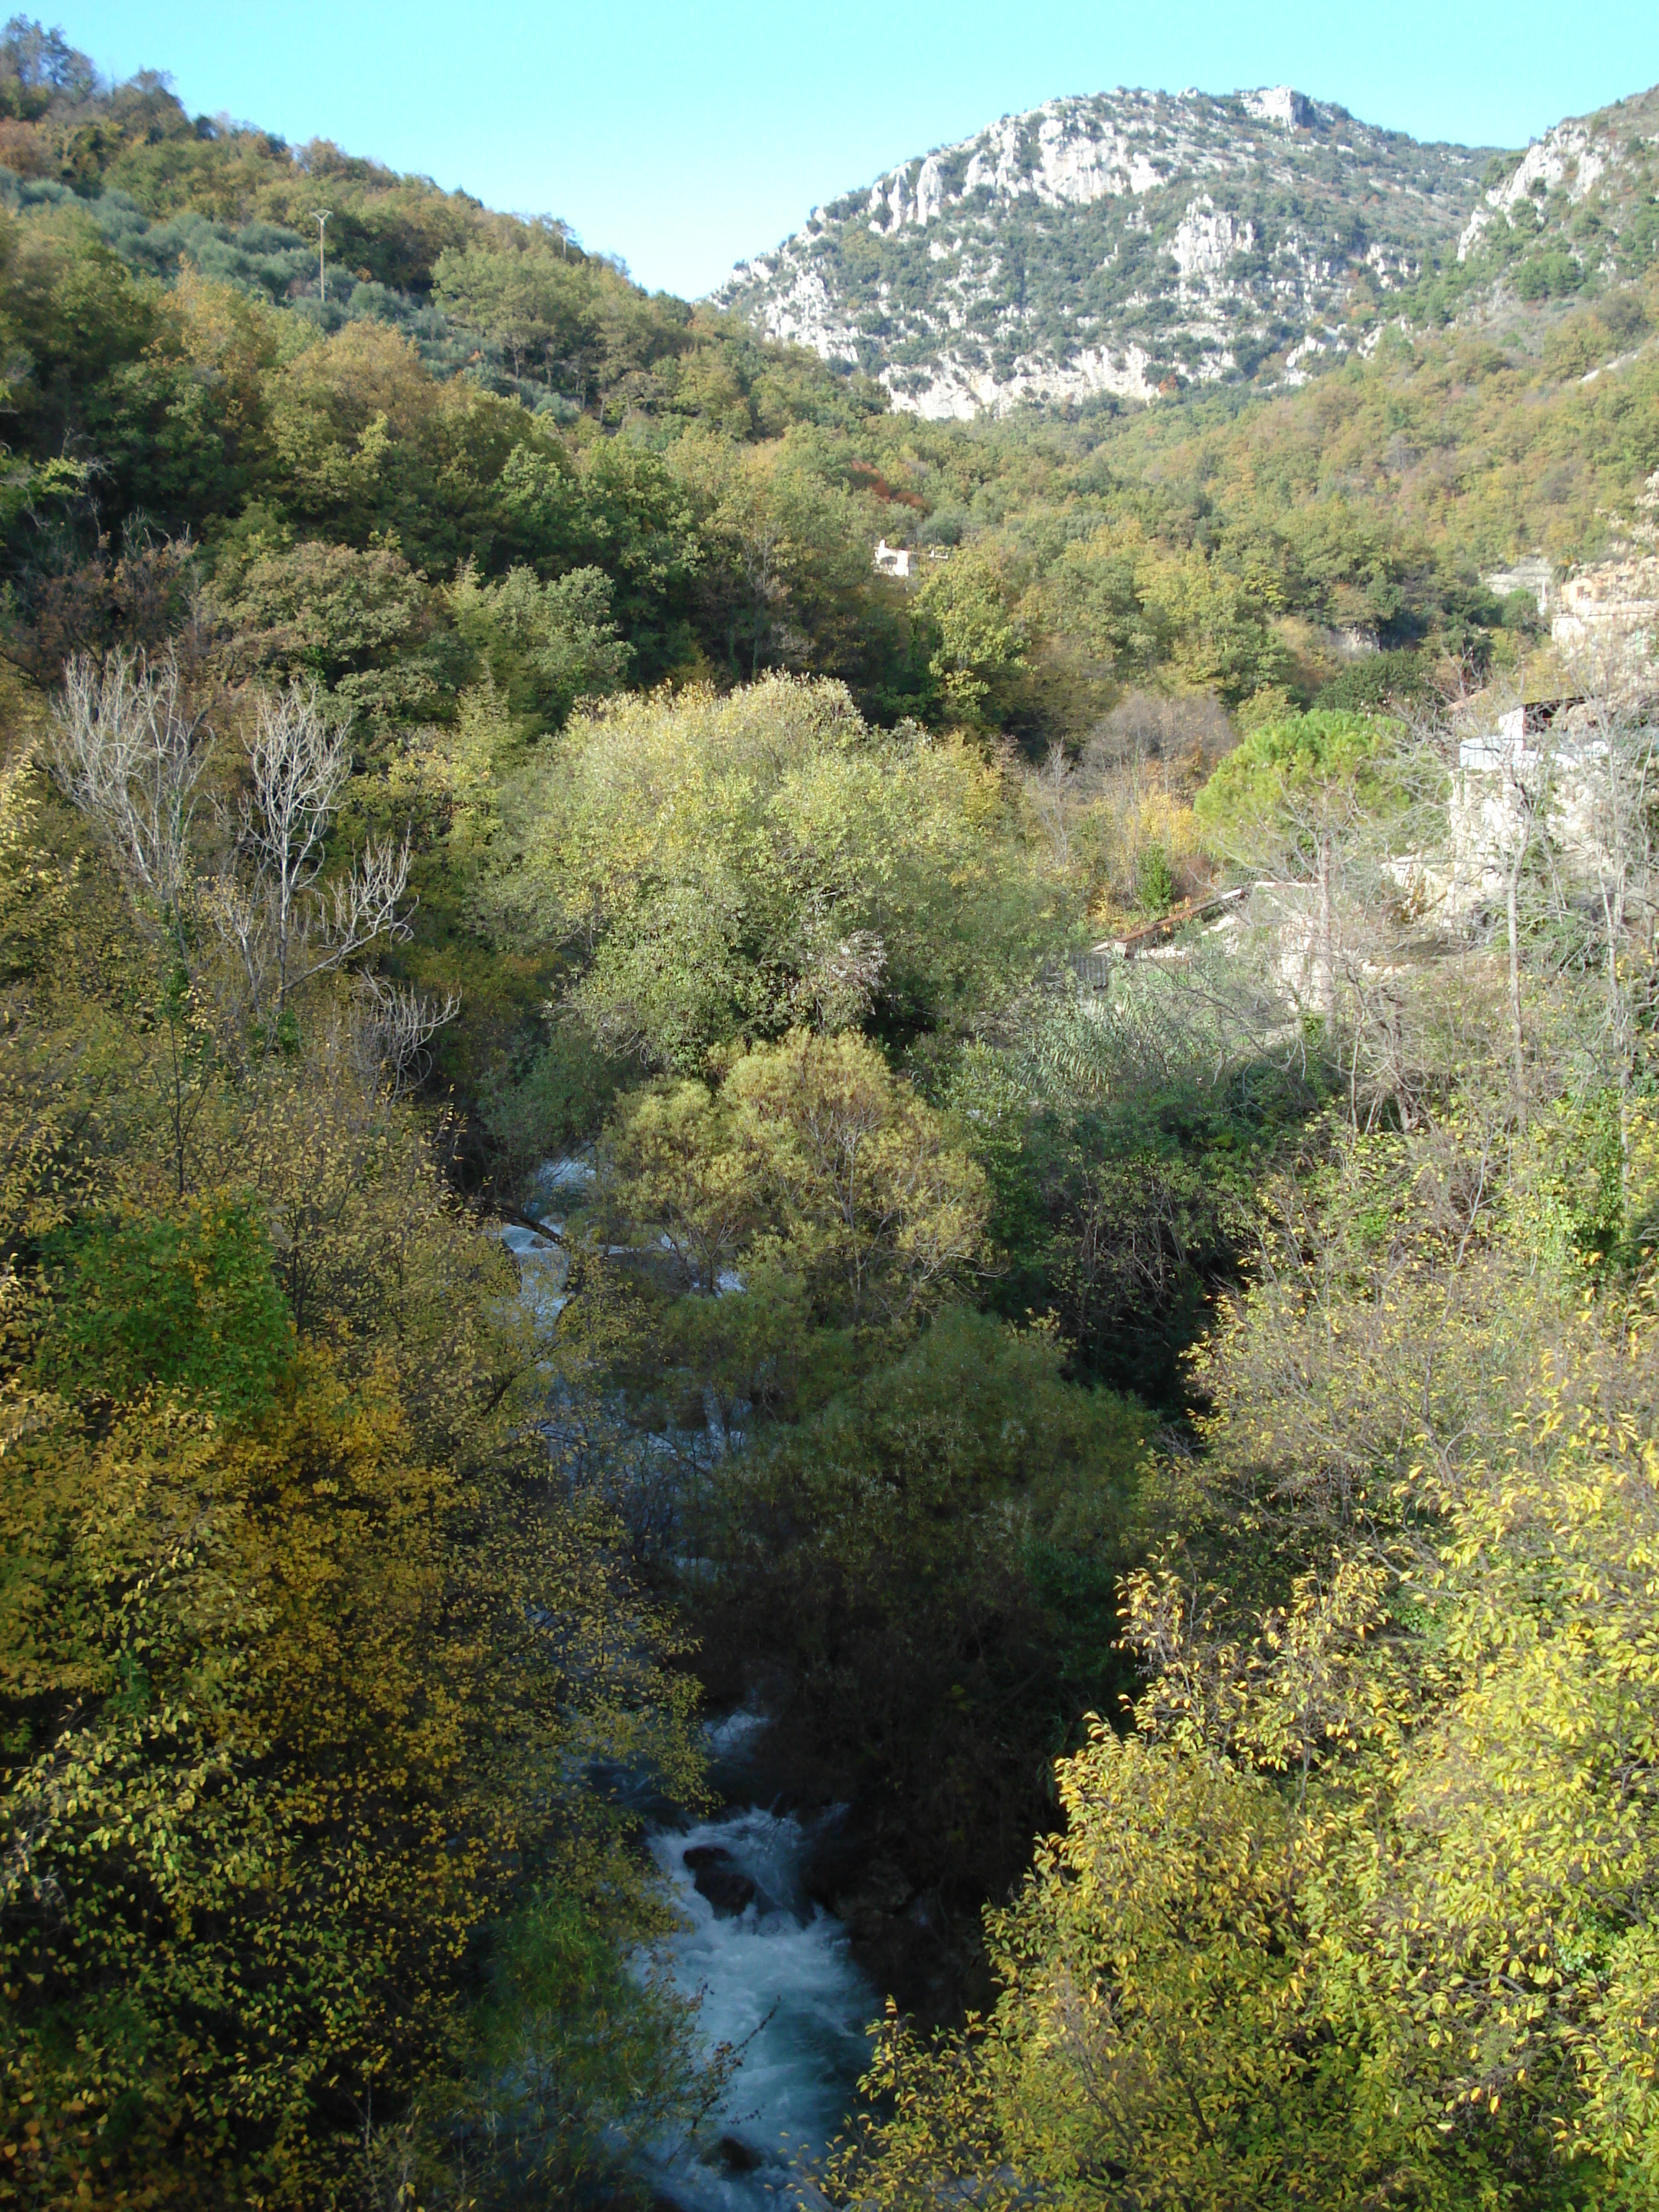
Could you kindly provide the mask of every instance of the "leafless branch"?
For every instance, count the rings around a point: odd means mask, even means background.
[[[73,805],[93,822],[131,885],[162,910],[175,915],[190,881],[189,846],[196,789],[213,737],[203,714],[191,708],[175,653],[171,647],[152,660],[141,653],[115,652],[100,661],[83,652],[66,665],[61,694],[53,703],[52,765],[59,784]]]
[[[411,985],[392,982],[365,972],[359,979],[361,1000],[355,1036],[363,1076],[396,1097],[418,1087],[431,1068],[431,1055],[427,1048],[438,1031],[453,1018],[461,1004],[459,994],[447,993],[441,1005],[423,997]]]
[[[252,787],[240,805],[238,845],[252,875],[221,886],[214,918],[246,973],[255,1008],[263,1018],[276,1018],[296,988],[320,975],[337,971],[383,941],[409,936],[405,903],[410,861],[410,839],[368,843],[343,877],[322,884],[328,830],[351,768],[346,731],[315,683],[296,678],[282,690],[260,696],[247,749]]]

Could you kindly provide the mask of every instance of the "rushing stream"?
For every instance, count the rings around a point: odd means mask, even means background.
[[[556,1242],[523,1225],[510,1223],[501,1231],[502,1241],[514,1255],[520,1269],[520,1299],[540,1323],[546,1324],[555,1319],[567,1301],[563,1291],[569,1268],[566,1255]]]
[[[741,2061],[726,2098],[701,2140],[656,2169],[664,2193],[687,2212],[730,2212],[788,2199],[792,2166],[822,2151],[848,2115],[855,2080],[869,2054],[863,2027],[876,2008],[873,1992],[853,1960],[842,1927],[800,1893],[799,1870],[805,1839],[799,1822],[751,1806],[683,1832],[658,1832],[652,1849],[690,1926],[667,1945],[671,1976],[685,1992],[702,1991],[699,2030],[710,2049],[725,2041],[742,2048]],[[698,1846],[722,1850],[757,1887],[758,1898],[737,1914],[723,1917],[694,1887],[682,1854]]]
[[[720,1816],[685,1826],[653,1823],[648,1844],[685,1925],[662,1948],[668,1975],[681,1993],[699,1997],[698,2033],[709,2054],[726,2044],[740,2058],[726,2097],[691,2143],[678,2145],[651,2162],[651,2177],[662,2198],[684,2212],[777,2212],[807,2192],[795,2189],[801,2163],[821,2153],[847,2117],[869,2051],[864,2029],[878,2008],[874,1990],[854,1961],[843,1926],[808,1897],[805,1878],[813,1832],[797,1816],[744,1802],[748,1754],[767,1726],[763,1716],[739,1710],[708,1730],[713,1778],[728,1802]],[[519,1263],[521,1297],[543,1326],[551,1323],[566,1302],[568,1261],[553,1236],[509,1224],[501,1237]],[[550,1195],[576,1182],[583,1170],[563,1161],[542,1171]]]

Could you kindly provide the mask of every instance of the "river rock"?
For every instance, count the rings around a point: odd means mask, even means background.
[[[736,1917],[757,1899],[757,1885],[737,1867],[731,1853],[721,1845],[698,1845],[687,1848],[682,1854],[684,1863],[693,1873],[696,1889],[713,1906],[718,1917]]]
[[[709,2166],[721,2166],[729,2172],[750,2172],[758,2169],[767,2162],[763,2153],[738,2136],[729,2133],[721,2136],[702,2157],[702,2163]]]

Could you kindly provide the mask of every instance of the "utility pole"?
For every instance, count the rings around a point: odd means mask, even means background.
[[[325,258],[325,250],[326,222],[331,219],[331,211],[321,211],[316,216],[319,228],[319,293],[322,304],[325,305],[326,298]]]

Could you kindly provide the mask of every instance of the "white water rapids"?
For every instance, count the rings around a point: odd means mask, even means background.
[[[873,1990],[854,1963],[842,1924],[805,1897],[799,1875],[808,1838],[797,1819],[748,1806],[682,1832],[658,1830],[650,1848],[689,1926],[665,1946],[669,1974],[684,1994],[702,1993],[698,2033],[710,2052],[723,2041],[740,2050],[741,2060],[726,2099],[693,2143],[653,2170],[665,2195],[686,2212],[740,2212],[793,2201],[799,2164],[820,2154],[849,2113],[854,2083],[869,2056],[864,2026],[878,2009]],[[738,1913],[721,1917],[696,1888],[683,1853],[711,1846],[729,1853],[732,1864],[756,1885],[757,1897]]]
[[[653,1823],[648,1846],[684,1925],[658,1953],[675,1988],[699,2000],[698,2037],[710,2057],[724,2044],[739,2058],[726,2096],[690,2142],[674,2145],[647,2162],[660,2198],[685,2212],[774,2212],[817,2197],[801,2169],[824,2149],[848,2116],[869,2051],[865,2027],[878,2009],[875,1991],[854,1960],[845,1929],[806,1895],[805,1875],[812,1835],[797,1817],[742,1802],[745,1752],[767,1725],[763,1716],[741,1710],[708,1729],[713,1776],[732,1800],[721,1815],[684,1827]],[[551,1327],[566,1302],[568,1261],[556,1239],[562,1225],[548,1220],[551,1237],[511,1224],[501,1234],[520,1266],[520,1295],[540,1327]],[[740,1910],[720,1910],[698,1890],[687,1851],[754,1890]],[[578,1162],[549,1163],[540,1179],[551,1197],[586,1174]]]
[[[550,1326],[566,1304],[565,1285],[568,1273],[568,1256],[554,1239],[519,1224],[507,1224],[501,1231],[501,1240],[517,1261],[520,1275],[519,1297],[539,1325]]]

